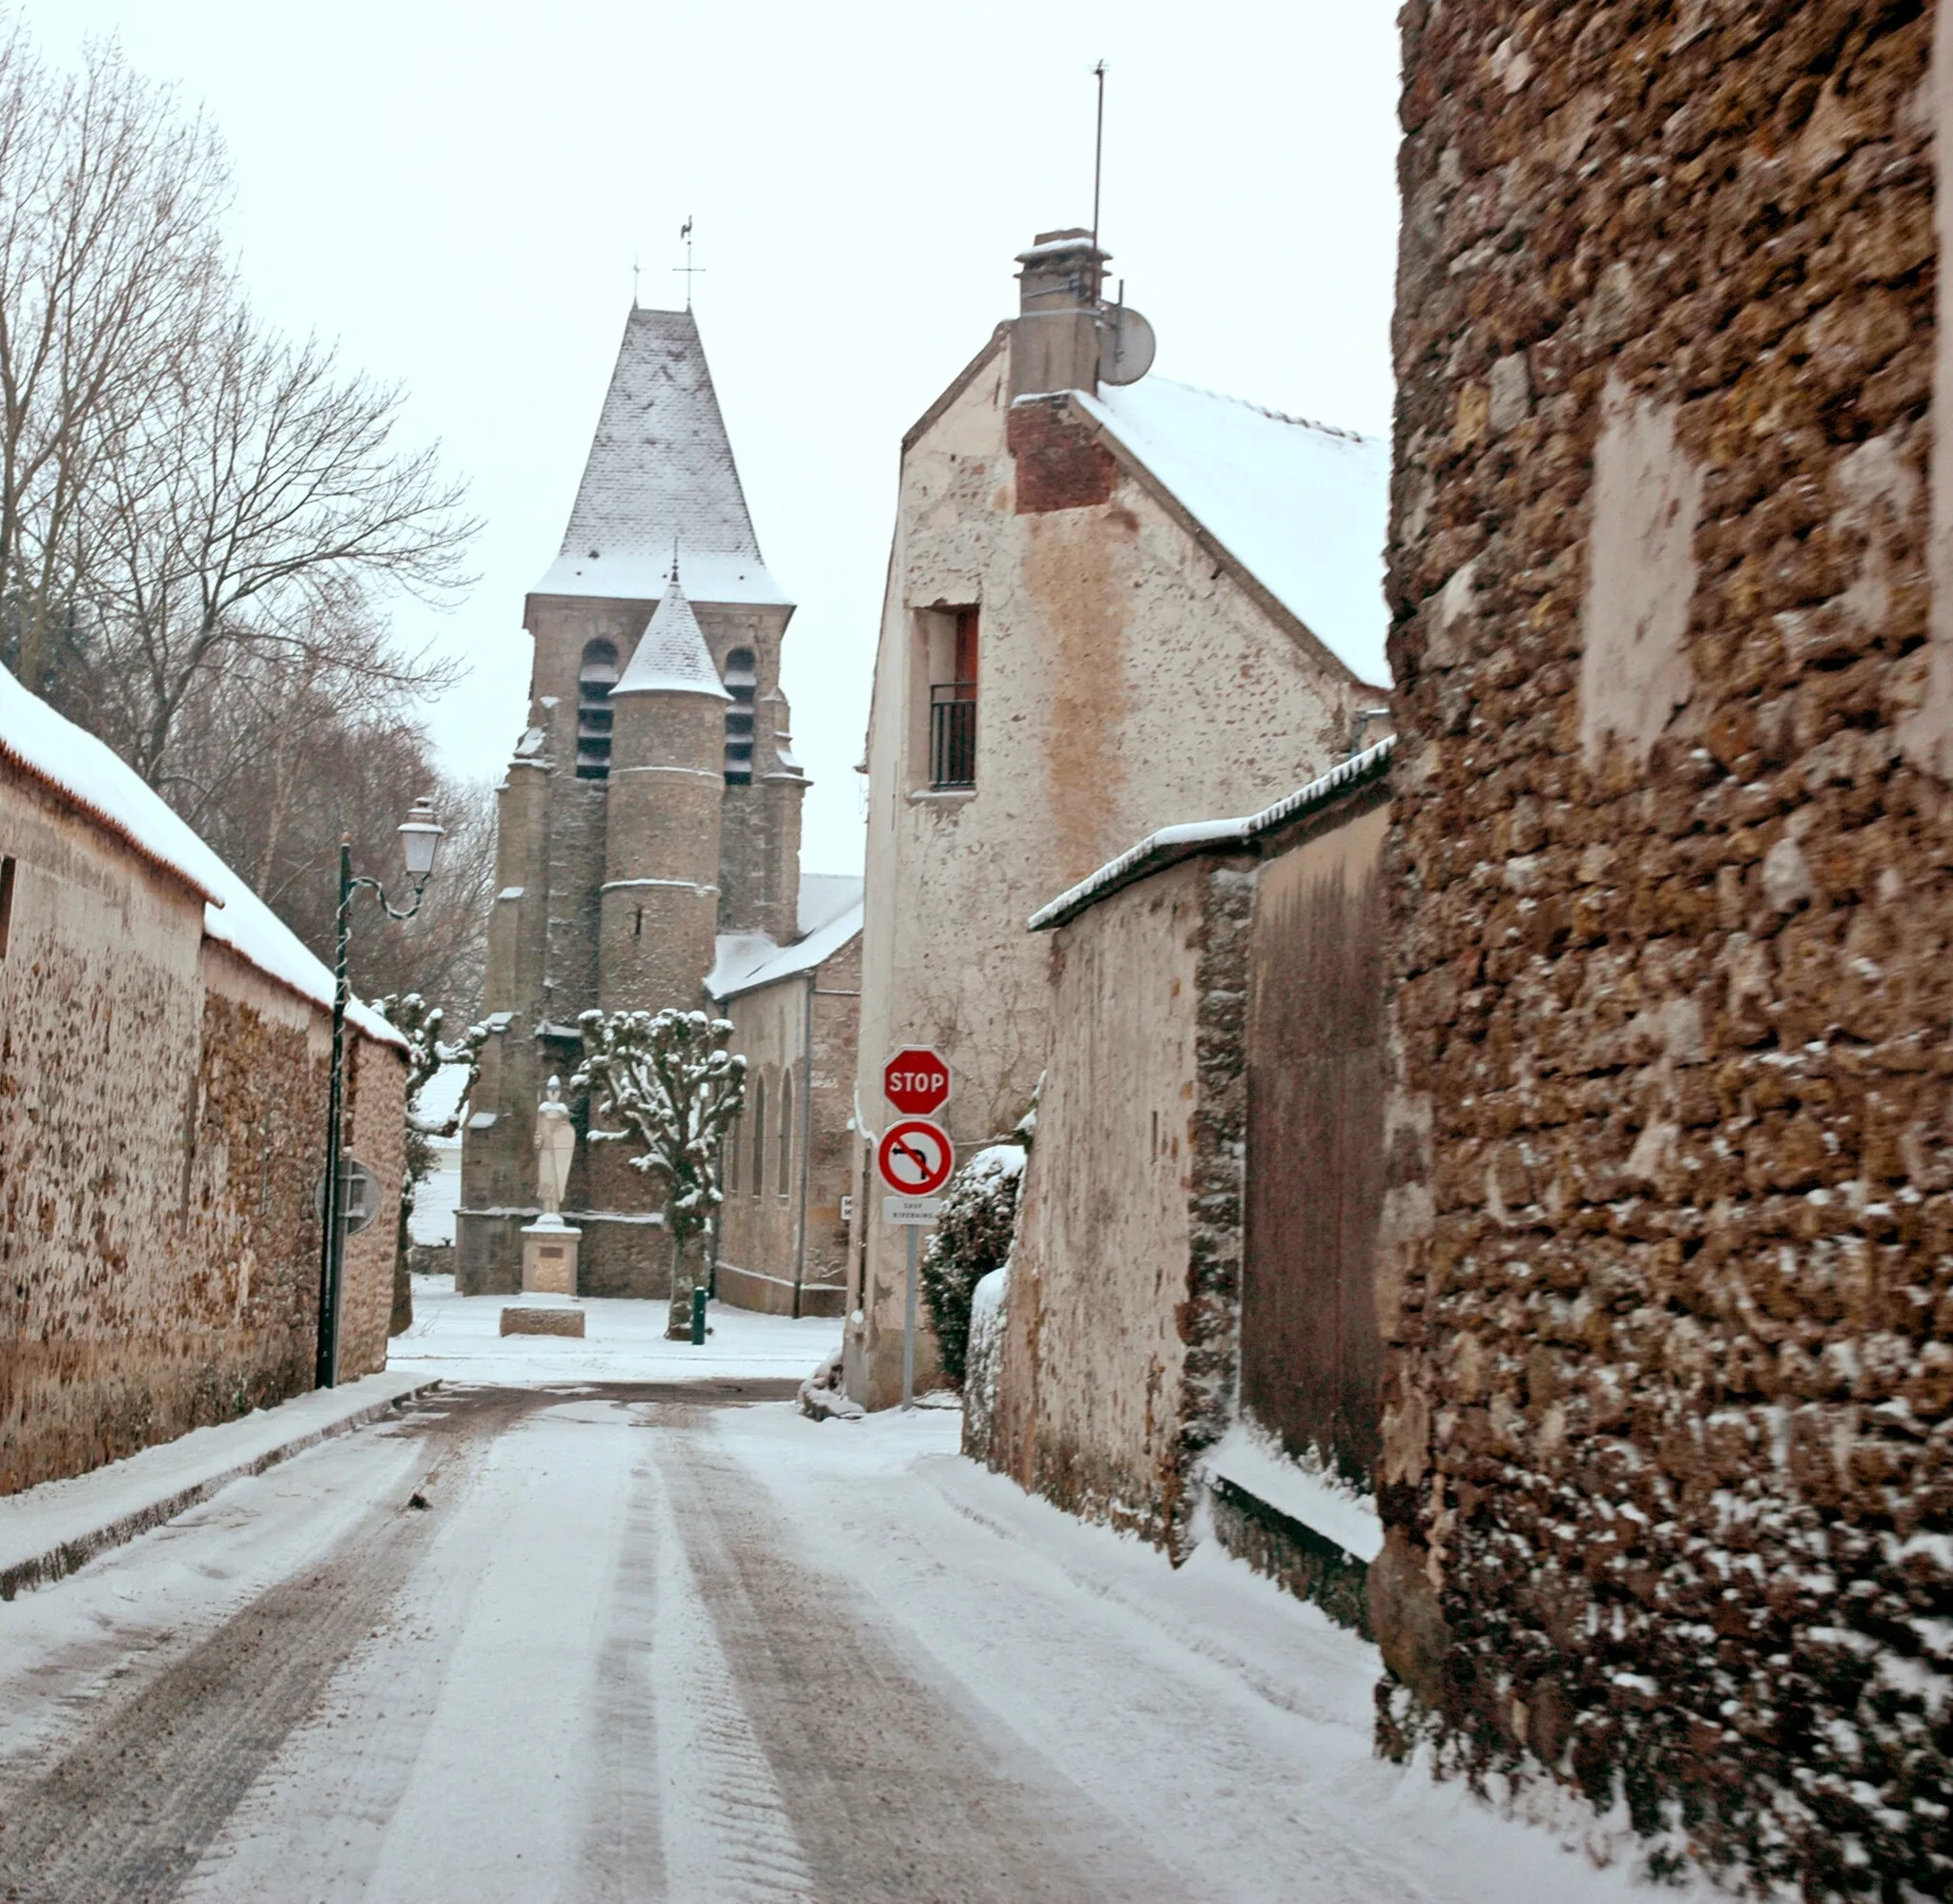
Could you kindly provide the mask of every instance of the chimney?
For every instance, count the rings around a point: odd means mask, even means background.
[[[1080,228],[1038,234],[1032,248],[1019,255],[1020,311],[1012,343],[1011,398],[1076,389],[1097,394],[1100,343],[1098,313],[1107,254],[1095,247],[1091,233]]]

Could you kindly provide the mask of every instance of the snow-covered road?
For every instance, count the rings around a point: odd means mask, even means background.
[[[688,1388],[464,1389],[250,1479],[57,1585],[0,1607],[0,1895],[26,1899],[368,1900],[1559,1900],[1627,1895],[1629,1879],[1369,1751],[1374,1652],[1207,1546],[1176,1573],[1153,1551],[1074,1521],[957,1457],[953,1412],[818,1424],[729,1382]]]

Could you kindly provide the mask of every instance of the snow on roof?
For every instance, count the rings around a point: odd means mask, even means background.
[[[723,686],[685,591],[675,577],[667,583],[659,604],[624,673],[610,691],[610,700],[640,693],[668,692],[702,694],[728,701],[731,698]]]
[[[463,1061],[441,1065],[421,1088],[416,1106],[420,1124],[425,1130],[439,1130],[455,1118],[459,1111],[470,1078],[470,1066]]]
[[[330,1010],[334,984],[332,973],[163,799],[100,740],[68,721],[0,667],[0,753],[60,792],[147,858],[182,878],[205,898],[204,931],[262,972]],[[404,1041],[380,1015],[354,999],[348,1016],[367,1035],[400,1046]]]
[[[783,600],[763,563],[693,315],[634,308],[629,315],[560,554],[536,592],[657,600],[675,543],[702,601],[777,602]],[[656,563],[657,586],[641,567]]]
[[[1395,736],[1389,736],[1253,815],[1182,824],[1160,829],[1034,913],[1026,925],[1032,932],[1063,925],[1107,894],[1141,877],[1204,850],[1243,847],[1353,786],[1385,772],[1394,752]]]
[[[669,543],[661,556],[589,556],[586,552],[560,557],[536,583],[533,594],[641,602],[658,601],[670,567]],[[681,547],[681,571],[687,579],[691,599],[701,603],[756,606],[791,604],[763,564],[750,558],[702,553],[686,545]]]
[[[705,982],[709,993],[721,1001],[815,969],[849,944],[862,931],[864,881],[857,875],[803,874],[796,910],[804,937],[783,949],[768,935],[759,932],[719,935],[715,968]]]
[[[1155,376],[1078,398],[1207,530],[1363,684],[1391,686],[1385,644],[1388,622],[1383,588],[1390,448],[1387,442],[1289,417]]]
[[[864,891],[864,878],[858,874],[833,874],[802,872],[800,879],[796,909],[798,929],[802,936],[814,932],[851,907],[861,904]]]

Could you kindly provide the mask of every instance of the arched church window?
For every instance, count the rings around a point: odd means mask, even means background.
[[[766,1118],[766,1088],[764,1073],[759,1073],[754,1078],[751,1105],[752,1136],[752,1179],[751,1193],[756,1198],[764,1195]]]
[[[725,780],[730,785],[750,785],[752,773],[757,680],[754,653],[744,647],[733,649],[728,654],[724,684],[732,700],[726,712]]]
[[[578,685],[578,731],[575,777],[589,780],[606,780],[609,767],[614,713],[608,699],[619,677],[617,648],[609,641],[598,640],[586,644],[580,665]]]
[[[791,1071],[783,1071],[781,1075],[780,1108],[778,1140],[777,1194],[783,1198],[789,1196],[792,1179],[793,1137],[793,1097]]]
[[[729,1121],[724,1135],[721,1188],[727,1196],[738,1193],[740,1184],[740,1159],[744,1135],[744,1116],[742,1112]]]

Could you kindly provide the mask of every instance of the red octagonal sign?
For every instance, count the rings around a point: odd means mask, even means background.
[[[930,1116],[945,1103],[951,1092],[951,1078],[948,1065],[935,1051],[924,1047],[909,1047],[896,1052],[883,1067],[884,1095],[894,1109],[908,1116]]]

